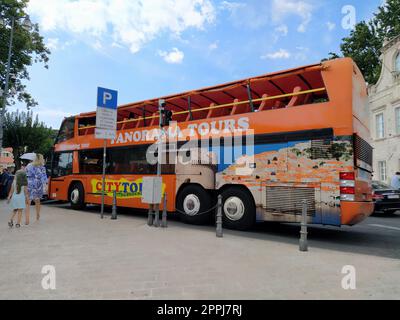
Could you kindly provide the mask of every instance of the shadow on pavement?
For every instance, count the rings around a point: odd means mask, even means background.
[[[396,259],[400,259],[400,231],[381,228],[375,228],[370,224],[384,224],[390,226],[395,221],[400,228],[400,212],[393,214],[388,214],[384,216],[372,216],[360,224],[353,226],[334,227],[328,226],[308,226],[309,251],[315,248],[369,255],[377,256]],[[257,223],[253,230],[249,231],[237,231],[224,229],[224,233],[230,235],[248,238],[293,244],[298,247],[300,226],[296,224],[265,222],[263,223]],[[173,227],[181,227],[202,230],[213,233],[215,228],[212,224],[205,226],[198,226],[179,223],[179,214],[169,214],[168,220],[175,222]],[[147,220],[147,211],[127,208],[118,208],[118,214],[127,217],[132,216],[141,217]],[[100,205],[89,205],[84,212],[100,215]],[[79,213],[79,211],[74,211],[67,205],[57,202],[49,205]],[[105,217],[109,218],[111,213],[111,207],[105,207]]]

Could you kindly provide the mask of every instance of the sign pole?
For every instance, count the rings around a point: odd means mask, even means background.
[[[162,126],[163,119],[162,121],[164,108],[165,102],[166,101],[162,99],[160,100],[159,101],[159,131],[158,148],[158,152],[157,171],[157,176],[161,176],[162,171],[161,168],[161,163],[163,158],[162,151],[163,144],[162,140],[163,124]]]
[[[106,151],[107,141],[108,140],[104,139],[103,155],[103,159],[102,178],[102,192],[101,211],[101,219],[103,219],[104,215],[104,211],[105,193],[105,182],[106,164]]]
[[[101,207],[101,219],[105,218],[104,217],[105,196],[106,172],[106,165],[107,139],[114,139],[116,135],[117,125],[117,108],[118,92],[114,90],[98,87],[97,94],[97,105],[96,118],[95,139],[103,139],[103,154],[102,177]]]

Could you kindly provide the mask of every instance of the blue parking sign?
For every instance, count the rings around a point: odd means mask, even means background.
[[[97,107],[100,107],[110,109],[117,109],[118,92],[114,90],[98,87],[97,102]]]

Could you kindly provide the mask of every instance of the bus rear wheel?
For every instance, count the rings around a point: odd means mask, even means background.
[[[205,189],[198,185],[187,185],[184,189],[180,191],[177,197],[177,209],[179,213],[181,219],[184,223],[200,225],[198,224],[204,224],[209,223],[212,211],[208,212],[211,209],[213,201],[211,196]]]
[[[222,192],[222,204],[223,226],[230,229],[243,230],[247,230],[253,227],[255,223],[255,219],[256,215],[254,202],[249,193],[244,190],[240,188],[228,188]]]
[[[85,208],[86,205],[84,201],[84,190],[83,186],[80,182],[76,182],[71,185],[69,192],[69,198],[71,205],[72,209],[76,210],[80,210]]]

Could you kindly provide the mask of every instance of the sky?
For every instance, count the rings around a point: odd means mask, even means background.
[[[38,23],[45,42],[51,51],[49,69],[38,63],[29,68],[31,79],[26,83],[28,90],[39,104],[33,110],[43,122],[55,129],[59,127],[64,117],[96,110],[97,86],[118,90],[118,104],[124,104],[200,88],[289,68],[318,62],[330,52],[339,52],[341,39],[349,34],[355,22],[370,19],[382,0],[339,0],[335,1],[321,0],[239,0],[231,1],[209,0],[30,0],[28,11],[33,22]],[[26,109],[23,104],[18,103],[10,111]]]

